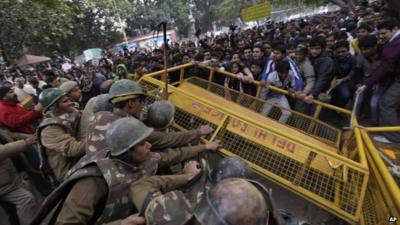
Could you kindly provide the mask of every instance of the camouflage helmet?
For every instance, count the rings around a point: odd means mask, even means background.
[[[146,224],[150,225],[171,224],[178,225],[182,225],[192,218],[193,214],[193,209],[191,205],[184,195],[181,191],[172,191],[165,194],[156,197],[150,201],[146,208],[145,213]]]
[[[153,132],[153,128],[149,128],[140,121],[132,117],[127,117],[116,120],[112,123],[106,133],[106,141],[108,148],[110,148],[112,156],[117,156],[122,154],[126,152],[135,145],[139,143],[149,136]]]
[[[174,118],[175,111],[175,107],[169,101],[161,100],[163,101],[158,101],[154,103],[149,107],[147,117],[147,121],[149,126],[154,128],[157,129],[163,129],[169,126],[172,122]]]
[[[207,192],[206,193],[206,197],[202,199],[195,211],[195,218],[203,225],[223,225],[227,224],[234,225],[240,225],[244,224],[249,225],[254,225],[267,224],[269,215],[268,207],[262,193],[253,185],[247,180],[239,178],[229,178],[223,180],[218,183]]]
[[[97,96],[96,95],[93,105],[93,110],[92,108],[93,113],[96,113],[102,111],[112,111],[113,107],[111,103],[108,102],[109,98],[109,95],[107,94],[102,94]]]
[[[113,83],[109,91],[109,99],[110,103],[114,104],[120,102],[128,100],[131,97],[135,97],[139,95],[144,95],[144,93],[142,89],[138,84],[131,80],[126,79],[122,79]]]
[[[59,100],[59,99],[67,94],[66,92],[59,88],[50,88],[43,90],[39,96],[39,102],[44,108],[44,112],[45,112]]]
[[[248,178],[251,174],[251,169],[247,163],[242,159],[238,157],[226,157],[219,161],[217,165],[213,170],[211,175],[213,182],[217,183],[218,182],[224,179],[235,177],[240,178]]]

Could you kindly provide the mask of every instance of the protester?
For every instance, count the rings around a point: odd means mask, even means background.
[[[333,70],[334,64],[332,58],[329,57],[325,51],[326,45],[325,40],[321,37],[314,37],[309,41],[310,49],[310,58],[314,68],[315,72],[316,79],[313,87],[309,95],[304,98],[305,103],[311,104],[313,99],[318,99],[319,94],[329,89],[329,85],[333,77]]]
[[[400,32],[398,22],[393,19],[388,19],[377,26],[379,33],[379,38],[386,43],[382,52],[380,63],[378,68],[364,84],[364,85],[358,88],[357,92],[360,93],[366,89],[369,89],[380,81],[385,78],[389,78],[394,80],[383,95],[380,104],[380,126],[395,126],[400,124],[397,111],[400,104],[399,88],[400,88],[399,64],[400,54]],[[393,142],[398,143],[400,142],[400,132],[393,132],[391,133],[384,133],[384,136],[378,136],[374,137],[375,140],[380,142],[389,143]]]
[[[287,90],[291,93],[294,93],[295,83],[295,77],[293,73],[290,69],[290,64],[286,61],[281,61],[276,64],[276,70],[269,75],[267,79],[262,81],[265,84],[271,85],[282,89]],[[281,106],[282,115],[280,116],[279,121],[283,123],[286,123],[291,113],[285,109],[290,109],[289,101],[285,95],[271,91],[267,88],[263,88],[259,96],[267,102],[262,106],[260,113],[267,116],[271,110],[274,104]]]
[[[27,110],[18,105],[19,102],[13,88],[7,85],[0,85],[0,125],[5,127],[11,130],[11,131],[25,133],[29,134],[33,134],[35,131],[32,125],[35,123],[39,122],[39,120],[42,116],[42,110],[43,108],[41,104],[37,104],[32,110]]]
[[[52,182],[53,188],[58,187],[43,204],[33,224],[39,224],[48,215],[57,223],[95,224],[116,220],[116,224],[142,224],[159,219],[170,218],[171,214],[161,211],[156,201],[163,201],[176,193],[180,202],[191,201],[186,191],[183,197],[176,188],[197,182],[199,172],[199,164],[192,161],[176,175],[167,167],[167,177],[155,176],[157,165],[165,167],[189,158],[199,159],[203,153],[215,150],[221,146],[218,140],[202,146],[198,141],[214,131],[210,125],[203,125],[193,130],[178,132],[170,128],[174,121],[175,113],[181,117],[182,110],[165,101],[157,101],[149,106],[154,99],[146,93],[148,87],[139,82],[147,73],[163,70],[163,48],[129,50],[125,47],[120,53],[105,50],[100,58],[77,64],[63,56],[53,56],[51,61],[21,68],[16,65],[2,67],[0,73],[0,150],[1,170],[6,171],[1,179],[5,185],[0,187],[0,201],[6,201],[16,207],[20,224],[27,224],[27,218],[32,218],[32,193],[19,184],[21,173],[14,168],[9,157],[32,152],[41,157],[41,169],[47,179]],[[270,22],[254,27],[237,27],[232,25],[229,32],[196,35],[169,45],[166,66],[170,67],[191,63],[195,66],[185,67],[183,73],[177,71],[169,72],[169,82],[177,84],[183,77],[188,83],[200,79],[213,83],[204,86],[229,100],[289,125],[303,126],[295,119],[300,115],[292,110],[311,115],[319,110],[313,103],[328,94],[329,103],[342,108],[353,109],[361,125],[385,126],[396,126],[400,124],[398,118],[400,79],[400,36],[399,23],[381,3],[363,3],[355,7],[279,22]],[[215,216],[203,199],[201,208],[186,213],[183,206],[182,213],[189,219],[207,224],[214,224],[210,219]],[[375,141],[391,144],[400,143],[400,132],[392,132],[373,137]],[[232,219],[232,224],[245,224],[243,211],[255,216],[252,210],[236,210],[234,215],[221,217],[223,221]],[[19,133],[34,134],[37,129],[39,151],[31,149],[34,137],[19,141],[11,137]],[[322,116],[328,110],[322,109],[318,119],[331,124],[340,129],[343,124],[332,122],[334,117]],[[28,110],[18,104],[30,98],[41,103]],[[265,223],[266,208],[262,206],[255,220],[254,224]],[[212,186],[208,192],[197,192],[197,197],[209,193],[211,201],[214,197]],[[274,91],[272,86],[288,91],[289,95]],[[243,187],[254,190],[253,185],[238,181]],[[244,200],[240,195],[234,199],[224,195],[231,202]],[[309,128],[317,133],[321,130],[311,123]],[[10,201],[9,196],[16,196],[18,201]],[[141,209],[146,210],[139,215],[132,215]],[[199,122],[190,116],[190,124]],[[151,202],[143,203],[148,195]],[[233,76],[224,76],[227,71]],[[143,111],[148,111],[147,120]],[[253,81],[258,81],[261,85],[257,86]],[[129,190],[136,195],[129,196]],[[256,197],[257,202],[264,199]],[[341,117],[340,121],[349,122]]]

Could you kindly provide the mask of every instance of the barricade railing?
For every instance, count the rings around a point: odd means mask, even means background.
[[[306,115],[293,110],[287,109],[275,104],[269,103],[262,99],[230,89],[228,90],[224,87],[215,83],[214,81],[217,76],[228,76],[234,79],[237,79],[235,75],[231,73],[213,67],[205,66],[201,64],[196,64],[191,63],[167,69],[169,74],[179,72],[179,79],[175,78],[176,81],[171,83],[171,85],[177,86],[185,80],[188,80],[185,72],[195,73],[196,77],[192,77],[191,82],[221,96],[232,95],[232,97],[236,97],[240,95],[240,100],[236,100],[236,103],[249,108],[255,111],[261,112],[265,103],[272,106],[267,116],[275,120],[279,120],[284,113],[290,115],[287,121],[281,123],[285,123],[285,124],[339,148],[341,143],[341,139],[342,131],[335,127],[320,120],[319,119],[321,111],[337,113],[341,114],[346,120],[350,120],[351,111],[315,100],[309,107],[313,108],[314,113],[311,115]],[[286,91],[273,86],[263,84],[258,81],[253,81],[258,97],[258,94],[263,87],[267,87],[272,91],[293,97]],[[163,71],[158,71],[158,72],[147,74],[146,77],[150,76],[161,81],[163,75]]]
[[[220,152],[226,155],[236,155],[248,161],[254,170],[269,179],[311,201],[352,224],[357,224],[360,220],[362,206],[367,187],[369,173],[365,154],[360,132],[356,130],[350,134],[351,139],[343,142],[346,146],[346,152],[337,147],[330,147],[338,151],[333,151],[309,139],[307,135],[299,135],[295,129],[290,132],[278,129],[277,122],[248,110],[249,116],[238,113],[234,102],[221,104],[226,98],[211,91],[212,99],[208,95],[198,96],[194,93],[206,93],[201,91],[208,91],[199,85],[194,85],[190,80],[186,80],[184,70],[182,70],[194,65],[187,64],[179,67],[170,68],[169,72],[179,71],[179,81],[169,85],[170,96],[169,100],[176,106],[175,127],[185,130],[193,129],[202,124],[209,123],[214,128],[214,132],[205,138],[209,141],[220,139],[224,147]],[[165,85],[161,80],[162,72],[157,72],[145,76],[140,80],[140,84],[149,95],[151,101],[157,100],[161,94]],[[322,108],[336,109],[337,107],[315,101]],[[350,112],[339,108],[341,112],[350,116]]]
[[[379,153],[382,152],[376,146],[368,134],[370,132],[400,132],[400,126],[395,127],[356,127],[360,132],[366,147],[366,154],[370,172],[370,177],[367,191],[363,207],[363,214],[361,222],[362,225],[385,224],[400,224],[400,189],[399,184],[395,179],[393,174],[388,170],[388,166],[392,166],[384,162]],[[394,151],[400,151],[398,149]]]

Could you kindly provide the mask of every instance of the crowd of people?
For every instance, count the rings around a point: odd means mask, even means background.
[[[183,162],[205,152],[215,151],[221,146],[219,140],[204,145],[199,143],[200,138],[214,131],[208,124],[187,132],[165,132],[173,120],[175,109],[171,103],[162,101],[152,104],[148,109],[147,119],[143,121],[142,110],[146,94],[136,82],[145,74],[163,69],[163,50],[155,49],[150,52],[140,51],[124,51],[114,56],[105,50],[102,60],[89,61],[80,67],[63,57],[54,57],[51,62],[25,67],[11,66],[1,70],[0,97],[0,203],[6,211],[12,224],[40,224],[44,221],[57,224],[96,224],[112,222],[116,224],[177,224],[217,224],[266,224],[268,214],[277,221],[281,220],[271,205],[265,204],[264,198],[272,198],[259,183],[248,180],[248,167],[239,159],[229,159],[226,165],[213,171],[215,179],[204,178],[205,162],[188,161],[179,173],[172,173],[168,166]],[[354,110],[358,117],[368,117],[372,126],[396,126],[400,124],[398,115],[400,79],[400,23],[381,0],[347,9],[284,22],[266,24],[262,26],[242,30],[232,25],[230,33],[213,36],[196,35],[196,40],[170,44],[167,58],[169,67],[190,63],[207,65],[232,73],[233,77],[215,76],[213,81],[223,87],[260,98],[268,103],[259,112],[267,116],[273,104],[311,115],[313,111],[312,100],[322,100],[323,95],[330,95],[329,103],[344,108],[356,102]],[[374,137],[376,141],[400,143],[400,135],[397,131]],[[47,199],[41,205],[26,185],[27,180]],[[269,90],[270,85],[289,91],[290,96]],[[247,213],[240,209],[240,200],[250,201]],[[169,83],[179,80],[179,73],[169,73]],[[202,75],[193,70],[186,70],[185,78]],[[282,110],[281,122],[286,123],[291,114]],[[258,91],[253,81],[268,84]],[[237,191],[236,199],[230,199],[227,193]],[[225,172],[227,168],[239,168],[241,170]],[[230,174],[217,180],[218,174]],[[228,166],[233,162],[241,166]],[[225,210],[227,203],[232,210]],[[267,211],[272,213],[253,213]]]

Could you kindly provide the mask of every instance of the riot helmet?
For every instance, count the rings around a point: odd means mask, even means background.
[[[138,84],[131,80],[126,79],[122,79],[113,83],[109,91],[109,102],[113,104],[115,104],[126,101],[130,99],[131,99],[145,95],[142,89]]]
[[[67,93],[61,89],[59,88],[50,88],[43,90],[39,96],[39,103],[43,106],[44,110],[42,111],[46,112],[52,106],[62,97],[67,95]]]
[[[153,128],[149,128],[140,121],[132,117],[127,117],[116,120],[112,123],[106,133],[106,141],[107,145],[111,152],[111,156],[118,156],[130,150],[132,147],[146,139],[153,131]]]
[[[167,127],[173,122],[175,111],[175,107],[169,101],[165,101],[163,100],[161,101],[157,101],[151,105],[148,109],[147,120],[147,124],[151,127],[157,129],[163,129]]]
[[[268,224],[269,210],[265,200],[261,192],[247,180],[239,178],[229,178],[220,181],[206,193],[206,197],[202,199],[195,211],[195,217],[202,225],[240,225],[244,224],[249,225],[253,225]]]
[[[242,159],[238,157],[234,156],[230,157],[228,157],[221,159],[214,169],[212,170],[211,177],[214,183],[216,183],[224,179],[236,177],[239,178],[249,178],[252,172],[250,166]]]

